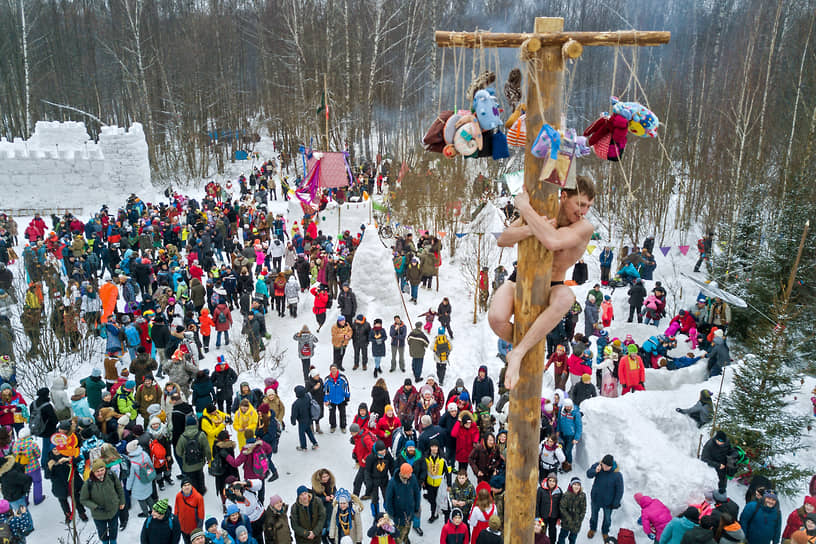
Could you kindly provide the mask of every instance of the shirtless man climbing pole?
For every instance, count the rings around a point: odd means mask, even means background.
[[[570,308],[575,300],[574,292],[563,283],[566,272],[584,253],[594,230],[593,226],[584,217],[592,204],[596,193],[593,182],[585,176],[578,176],[576,190],[562,189],[557,221],[537,214],[531,205],[527,193],[516,195],[515,204],[526,224],[519,219],[509,226],[498,239],[498,246],[509,247],[533,235],[548,249],[554,253],[553,257],[549,303],[547,307],[535,320],[527,332],[507,355],[507,369],[505,375],[505,385],[510,390],[518,383],[521,363],[525,354],[552,331]],[[516,270],[495,293],[488,314],[489,325],[498,336],[508,342],[513,342],[513,324]]]

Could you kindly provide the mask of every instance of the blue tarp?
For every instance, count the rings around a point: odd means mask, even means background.
[[[248,152],[244,150],[236,150],[234,154],[235,158],[235,160],[247,160],[248,158]]]

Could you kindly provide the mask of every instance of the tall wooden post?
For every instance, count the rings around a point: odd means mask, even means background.
[[[478,303],[480,295],[480,285],[481,263],[481,245],[483,233],[477,233],[478,237],[477,248],[476,285],[474,300],[473,324],[477,323],[478,309]]]
[[[540,214],[555,218],[558,212],[558,190],[556,186],[538,180],[544,160],[531,156],[530,148],[544,122],[557,129],[561,128],[563,81],[563,59],[580,57],[584,46],[654,46],[669,43],[671,33],[662,31],[563,32],[563,18],[536,18],[534,33],[435,32],[435,42],[441,47],[487,48],[500,47],[521,47],[524,58],[531,60],[527,86],[527,137],[524,185],[534,209]],[[521,377],[510,397],[505,504],[505,543],[532,544],[534,540],[535,495],[538,485],[537,476],[538,442],[540,419],[540,400],[546,344],[541,342],[528,352],[522,362]],[[518,342],[538,316],[548,305],[553,254],[532,237],[518,244],[518,263],[514,313],[514,342]],[[455,239],[451,238],[452,251]]]
[[[523,377],[510,395],[505,504],[505,543],[532,543],[534,538],[535,496],[538,485],[538,456],[540,417],[540,400],[543,370],[546,359],[546,342],[539,342],[523,359],[521,373]],[[531,204],[538,213],[554,219],[558,212],[558,186],[538,180],[544,160],[534,157],[530,152],[533,142],[545,121],[555,128],[560,128],[563,87],[563,63],[561,45],[539,46],[532,37],[525,47],[536,70],[531,70],[527,83],[527,144],[525,152],[524,186],[530,197]],[[518,263],[514,315],[514,343],[518,342],[548,304],[553,255],[536,239],[531,237],[518,244]],[[534,33],[562,32],[564,24],[563,18],[536,18]]]

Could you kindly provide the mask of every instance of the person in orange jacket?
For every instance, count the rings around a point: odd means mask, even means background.
[[[634,344],[630,344],[627,349],[628,354],[621,359],[618,371],[619,381],[622,387],[622,395],[632,391],[644,391],[645,369],[642,359],[638,354],[638,347]]]
[[[187,542],[194,530],[201,527],[205,518],[205,508],[202,495],[194,488],[189,478],[183,477],[181,485],[181,489],[175,499],[174,510],[179,522],[181,531]]]
[[[204,307],[200,312],[199,321],[199,329],[202,336],[203,345],[205,354],[209,352],[209,346],[211,333],[212,329],[215,325],[215,323],[210,315],[208,308]]]

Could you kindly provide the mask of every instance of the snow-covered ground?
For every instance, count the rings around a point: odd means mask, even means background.
[[[622,509],[614,513],[612,534],[622,527],[634,529],[640,544],[649,542],[634,522],[640,514],[632,496],[638,491],[662,500],[676,514],[716,485],[715,472],[695,458],[701,434],[688,418],[675,412],[674,408],[692,406],[702,387],[717,392],[720,380],[706,381],[704,363],[679,371],[647,370],[646,391],[614,399],[598,398],[586,401],[581,407],[584,414],[584,438],[577,448],[573,472],[560,477],[562,489],[573,475],[583,478],[587,494],[591,485],[584,475],[588,466],[608,453],[613,454],[623,475],[626,488]],[[455,335],[444,391],[461,376],[469,389],[478,366],[486,363],[495,382],[503,363],[496,357],[496,340],[483,313],[473,324],[473,290],[461,268],[462,250],[452,262],[446,246],[439,278],[439,291],[420,289],[418,305],[407,304],[408,317],[393,275],[389,251],[381,242],[369,220],[368,203],[343,204],[340,214],[341,229],[356,233],[364,223],[368,228],[353,263],[352,288],[356,293],[360,310],[371,320],[378,317],[389,324],[395,314],[416,322],[418,314],[436,305],[447,295],[453,307],[452,325]],[[287,425],[275,460],[281,479],[267,486],[266,497],[279,493],[288,505],[294,504],[298,485],[310,485],[312,473],[323,466],[336,474],[339,487],[351,488],[355,471],[348,434],[319,434],[320,450],[296,452],[297,432]],[[311,310],[312,296],[301,296],[297,319],[267,316],[267,329],[287,351],[280,368],[275,371],[288,412],[294,399],[293,388],[303,379],[292,336],[305,323],[315,330],[315,320]],[[667,258],[657,251],[656,278],[669,288],[669,311],[692,305],[698,291],[677,272],[691,270],[697,253],[680,256],[675,248]],[[28,539],[29,544],[50,544],[67,535],[57,501],[52,497],[32,510],[37,530]],[[651,326],[624,323],[628,310],[626,289],[617,289],[612,293],[616,319],[609,330],[611,338],[631,334],[639,344],[658,330]],[[351,394],[348,416],[353,417],[359,402],[370,403],[373,361],[367,372],[351,371],[351,349],[345,356]],[[326,375],[331,358],[330,325],[321,331],[313,362]],[[574,289],[578,300],[583,303],[587,292],[600,276],[598,260],[600,249],[585,255],[591,281]],[[427,503],[423,502],[424,538],[412,533],[412,543],[438,543],[441,520],[428,525]],[[128,195],[97,192],[88,195],[93,210],[105,203],[116,210]],[[298,205],[280,200],[271,202],[269,211],[286,213],[288,225],[300,219]],[[118,539],[127,543],[138,537],[142,522],[134,507],[127,530]],[[321,213],[321,229],[333,235],[337,232],[337,207]],[[69,383],[69,391],[96,366],[101,367],[101,357],[77,368]],[[792,406],[809,411],[808,395],[816,380],[807,379]],[[212,490],[205,497],[207,516],[222,517],[220,502]],[[783,516],[802,504],[803,493],[781,500]],[[392,396],[408,374],[384,373]],[[816,467],[816,447],[800,454],[800,464]],[[731,481],[728,492],[741,504],[745,489]],[[211,350],[200,365],[212,369],[221,350]],[[500,261],[509,268],[515,259],[515,250],[503,250]],[[261,387],[264,375],[241,375],[239,379]],[[552,375],[544,377],[543,396],[551,396]],[[238,169],[250,163],[236,163],[225,178],[236,179]],[[190,194],[201,197],[206,179],[190,190]],[[331,325],[338,315],[336,307],[328,311],[327,324]],[[435,371],[430,354],[425,361],[425,373]],[[173,501],[177,489],[168,489],[160,495]],[[691,350],[681,343],[673,354],[680,355]],[[371,517],[367,507],[363,513],[364,524],[370,527]],[[577,541],[586,543],[587,521]],[[727,369],[724,390],[729,390],[731,372]],[[17,218],[21,232],[30,218]],[[142,197],[153,202],[162,191]],[[492,271],[498,263],[498,255],[488,265]],[[679,240],[666,240],[666,246],[684,243]],[[96,534],[89,524],[83,534]],[[14,266],[15,275],[21,273],[20,266]],[[49,482],[45,482],[46,493],[50,495]],[[649,292],[654,282],[646,282]],[[806,439],[813,443],[813,433]]]

